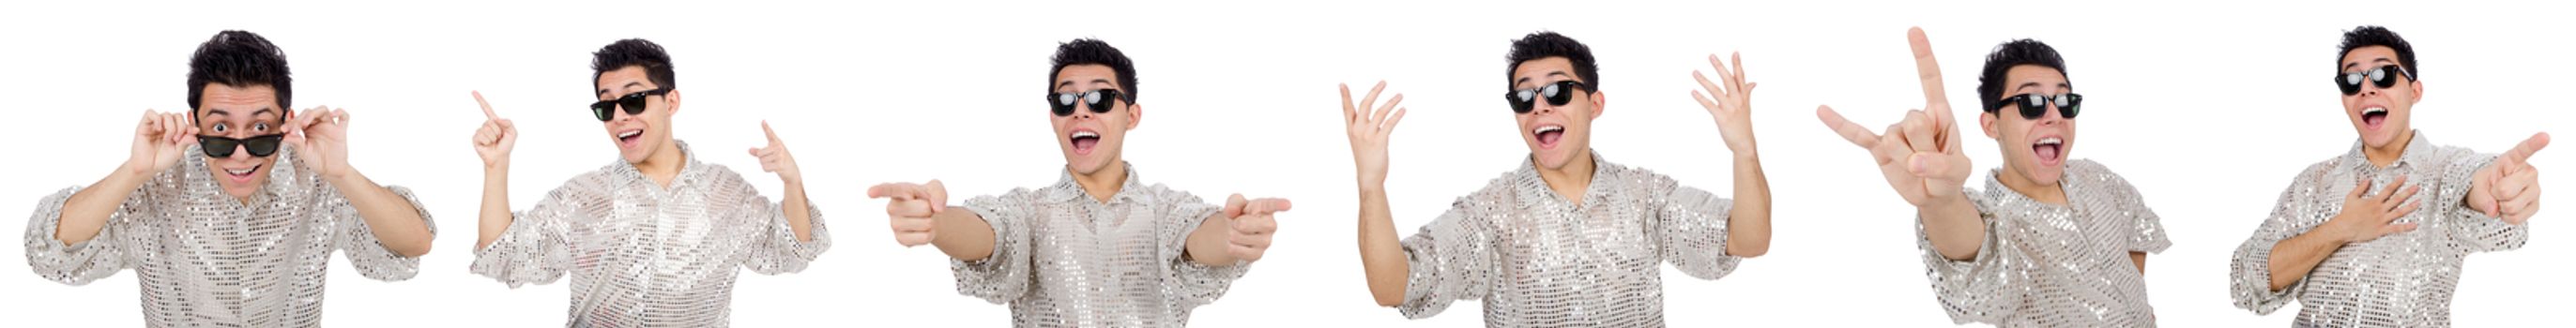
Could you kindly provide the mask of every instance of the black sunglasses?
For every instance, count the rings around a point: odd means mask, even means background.
[[[285,133],[239,139],[219,136],[202,135],[198,136],[202,152],[210,157],[230,157],[238,147],[247,150],[250,155],[257,157],[267,157],[273,155],[279,148]]]
[[[612,110],[622,107],[628,115],[640,115],[646,108],[646,96],[662,96],[670,91],[658,88],[630,93],[615,99],[596,102],[589,107],[596,118],[603,122],[610,121],[613,117]]]
[[[1133,101],[1126,98],[1123,93],[1115,89],[1096,89],[1096,90],[1074,93],[1051,93],[1047,95],[1047,102],[1051,105],[1053,114],[1057,116],[1070,116],[1075,113],[1077,104],[1087,104],[1092,113],[1098,114],[1107,113],[1112,110],[1117,101]]]
[[[1563,106],[1572,100],[1573,93],[1569,89],[1580,89],[1586,91],[1592,91],[1587,85],[1581,82],[1572,80],[1566,80],[1544,85],[1534,89],[1523,89],[1507,92],[1506,99],[1510,102],[1515,113],[1524,114],[1534,111],[1536,99],[1544,97],[1552,106]]]
[[[2393,87],[2397,80],[2390,78],[2391,75],[2404,76],[2410,81],[2414,79],[2411,75],[2397,65],[2384,65],[2375,68],[2358,72],[2338,73],[2335,78],[2336,83],[2345,95],[2355,95],[2361,92],[2363,82],[2367,79],[2378,87],[2384,89]]]
[[[2083,98],[2078,94],[2066,93],[2052,96],[2035,94],[2021,94],[2005,98],[1991,108],[1986,109],[1987,112],[1995,112],[2008,105],[2019,104],[2019,114],[2026,119],[2037,119],[2045,115],[2049,106],[2055,105],[2063,118],[2072,119],[2077,117]]]

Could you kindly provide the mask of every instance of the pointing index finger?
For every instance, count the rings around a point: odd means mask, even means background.
[[[479,92],[480,91],[471,91],[472,95],[486,116],[488,120],[496,120],[500,119],[489,104]]]

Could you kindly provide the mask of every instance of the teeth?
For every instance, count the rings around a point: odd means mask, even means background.
[[[2039,145],[2060,145],[2064,142],[2061,138],[2055,137],[2049,137],[2041,139],[2036,143]]]
[[[253,171],[256,167],[251,168],[237,169],[226,169],[225,171],[230,174],[237,175],[246,175]]]
[[[623,138],[635,136],[640,135],[640,131],[626,131],[628,132],[619,133],[616,138]]]
[[[2385,114],[2387,111],[2387,109],[2380,107],[2370,107],[2372,108],[2367,108],[2362,111],[2363,115],[2376,114]]]
[[[1564,128],[1560,126],[1543,126],[1533,130],[1533,134],[1534,133],[1561,132]]]
[[[1095,138],[1099,137],[1098,133],[1087,131],[1080,131],[1072,134],[1071,138],[1083,138],[1088,137]]]

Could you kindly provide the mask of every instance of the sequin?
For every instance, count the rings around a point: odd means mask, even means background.
[[[1525,161],[1519,169],[1492,180],[1487,186],[1454,202],[1451,209],[1401,242],[1410,268],[1404,300],[1397,308],[1409,319],[1433,317],[1458,300],[1481,300],[1488,327],[1663,327],[1662,265],[1669,262],[1691,277],[1715,280],[1731,272],[1742,258],[1725,254],[1727,219],[1733,202],[1702,190],[1681,186],[1669,177],[1608,162],[1595,153],[1595,173],[1579,205],[1566,199],[1545,185],[1532,162]]]
[[[1249,264],[1206,266],[1183,257],[1187,235],[1220,209],[1195,196],[1157,184],[1148,186],[1141,183],[1133,165],[1128,165],[1126,182],[1105,204],[1092,198],[1065,172],[1057,183],[1040,189],[1019,188],[997,196],[977,196],[960,206],[976,213],[993,227],[996,244],[990,257],[972,262],[951,259],[958,292],[998,304],[1008,303],[1014,327],[1184,327],[1193,308],[1216,301],[1248,270]]]
[[[2367,160],[2358,141],[2346,154],[2312,165],[2297,176],[2281,196],[2273,212],[2236,252],[2231,277],[2235,306],[2267,315],[2296,298],[2302,305],[2293,326],[2355,327],[2450,327],[2450,305],[2465,258],[2469,253],[2516,249],[2528,240],[2528,228],[2488,216],[2464,205],[2474,172],[2485,167],[2496,156],[2475,153],[2466,148],[2432,145],[2422,132],[2416,132],[2400,157],[2389,168],[2378,167]],[[2272,248],[2282,240],[2307,232],[2340,213],[2344,199],[2364,176],[2375,186],[2385,185],[2403,174],[2410,184],[2424,188],[2409,201],[2423,202],[2419,210],[2397,219],[2395,223],[2417,223],[2417,230],[2383,236],[2367,242],[2344,245],[2317,265],[2307,276],[2280,291],[2270,291],[2268,262]]]
[[[133,268],[141,285],[143,314],[148,327],[319,327],[330,253],[341,251],[362,276],[381,281],[404,281],[417,274],[418,258],[400,256],[383,247],[346,199],[334,186],[299,167],[291,148],[276,153],[269,181],[246,204],[225,193],[207,168],[203,156],[187,156],[175,167],[157,174],[124,200],[95,238],[68,246],[54,237],[65,202],[82,187],[67,188],[40,201],[24,237],[28,262],[39,276],[65,284],[82,285]],[[387,187],[418,209],[425,209],[406,187]],[[428,213],[422,211],[423,224],[436,234]],[[194,145],[183,153],[199,154]]]
[[[572,295],[567,320],[576,327],[728,327],[733,284],[740,270],[771,275],[798,272],[831,246],[820,210],[808,203],[811,240],[799,242],[782,210],[737,174],[723,166],[700,162],[684,142],[678,145],[687,161],[666,190],[621,159],[592,172],[579,175],[549,194],[530,210],[514,213],[513,220],[499,238],[476,252],[471,272],[493,278],[514,288],[530,283],[547,284],[570,274]]]
[[[1918,245],[1938,302],[1955,323],[1981,322],[2003,327],[2153,327],[2156,321],[2143,281],[2143,274],[2130,255],[2134,252],[2157,253],[2171,245],[2158,218],[2146,205],[2132,185],[2105,167],[2090,160],[2067,161],[2059,184],[2068,205],[2042,203],[2005,187],[1996,177],[2007,173],[2000,169],[1990,171],[1985,192],[1965,189],[1986,225],[1986,236],[1975,257],[1967,261],[1953,261],[1936,252],[1917,218]]]

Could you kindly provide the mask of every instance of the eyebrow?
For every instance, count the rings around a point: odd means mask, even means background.
[[[2394,61],[2384,57],[2382,58],[2375,58],[2369,62],[2373,63],[2394,63]],[[2344,64],[2342,68],[2353,68],[2361,63],[2357,62]]]
[[[228,116],[231,114],[227,111],[222,109],[208,109],[208,116],[221,115]],[[262,113],[273,113],[275,109],[263,107],[253,111],[253,112],[248,115],[255,116]]]
[[[1110,80],[1104,78],[1102,79],[1094,79],[1090,81],[1090,83],[1097,84],[1110,84],[1113,86],[1115,86],[1114,82]],[[1062,81],[1055,85],[1058,87],[1064,87],[1071,86],[1076,82],[1072,80],[1065,80],[1067,81]]]
[[[2038,82],[2026,82],[2015,87],[2014,91],[2020,91],[2024,89],[2038,87],[2043,87],[2045,86]],[[2071,83],[2060,83],[2056,85],[2061,88],[2067,88],[2071,89]]]
[[[631,81],[626,84],[620,87],[631,87],[642,86],[642,82],[638,81]],[[597,94],[602,95],[606,95],[613,91],[608,88],[602,88],[597,90]]]
[[[1551,71],[1547,74],[1542,76],[1571,76],[1562,71]],[[1522,77],[1514,81],[1516,85],[1520,83],[1529,82],[1534,78],[1532,77]]]

